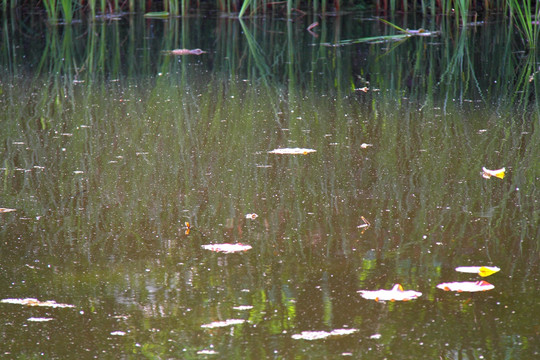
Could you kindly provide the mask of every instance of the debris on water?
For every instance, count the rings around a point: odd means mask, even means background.
[[[348,335],[354,333],[358,331],[357,329],[335,329],[330,332],[324,331],[304,331],[299,334],[292,335],[292,338],[298,340],[298,339],[309,340],[315,340],[322,339],[333,336],[341,336]]]
[[[9,298],[0,300],[1,303],[17,304],[21,305],[30,306],[50,307],[57,308],[71,308],[75,307],[74,305],[58,303],[53,300],[44,301],[40,301],[34,298],[14,299]]]
[[[246,220],[247,219],[249,219],[253,220],[257,218],[259,216],[255,213],[249,213],[245,215]]]
[[[246,322],[246,320],[240,319],[227,319],[229,320],[221,321],[217,321],[207,324],[201,325],[202,328],[215,328],[231,326],[241,324],[245,322]]]
[[[505,174],[505,167],[495,170],[490,170],[484,167],[482,169],[482,176],[487,179],[491,178],[492,176],[495,177],[502,179],[504,178]]]
[[[473,292],[486,291],[494,289],[494,285],[491,284],[483,280],[475,282],[451,282],[438,284],[436,287],[445,291],[466,292]]]
[[[252,246],[244,244],[238,243],[233,244],[227,243],[223,243],[225,244],[212,244],[202,245],[202,248],[208,250],[216,252],[231,253],[241,252],[249,250],[253,247]]]
[[[272,154],[293,155],[306,155],[310,153],[316,152],[316,150],[307,148],[279,148],[268,152],[268,153]]]
[[[172,55],[180,56],[189,55],[200,55],[204,53],[206,53],[207,52],[202,50],[198,48],[196,49],[176,49],[169,51],[164,51],[164,53]]]
[[[17,211],[15,210],[17,209],[6,208],[0,208],[0,213],[4,213]]]
[[[415,299],[421,296],[423,293],[410,290],[404,290],[400,284],[395,284],[391,290],[376,290],[372,291],[368,290],[362,290],[358,291],[363,298],[377,301],[406,301]]]
[[[459,272],[468,273],[472,273],[477,274],[483,277],[486,277],[500,271],[500,268],[499,268],[495,266],[463,266],[455,268],[455,271]]]

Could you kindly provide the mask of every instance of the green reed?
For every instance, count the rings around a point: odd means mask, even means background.
[[[539,37],[540,27],[537,22],[538,22],[540,14],[540,10],[538,2],[534,2],[534,8],[529,1],[525,1],[509,0],[508,5],[511,18],[515,21],[518,28],[523,35],[524,40],[529,48],[534,49],[536,48]]]

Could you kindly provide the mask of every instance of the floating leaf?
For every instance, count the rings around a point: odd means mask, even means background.
[[[185,222],[185,226],[184,227],[185,231],[185,235],[189,235],[192,227],[191,226],[189,222]]]
[[[423,294],[412,290],[403,290],[403,287],[399,284],[395,284],[391,290],[374,290],[376,291],[362,290],[358,291],[363,298],[378,301],[406,301],[418,298]]]
[[[161,12],[149,12],[145,14],[144,13],[144,17],[149,18],[166,18],[169,16],[169,12],[163,11]]]
[[[36,322],[46,322],[54,320],[53,318],[35,317],[31,317],[27,319],[27,321]]]
[[[504,167],[500,169],[494,170],[490,170],[484,167],[482,169],[482,176],[487,179],[491,178],[493,176],[498,178],[503,179],[505,175],[505,169]]]
[[[196,49],[176,49],[169,51],[164,51],[165,54],[169,54],[178,56],[191,55],[200,55],[204,53],[206,53],[207,52],[202,50],[198,48]]]
[[[218,352],[214,350],[208,349],[198,350],[197,353],[199,355],[214,355],[218,354]]]
[[[437,288],[447,291],[466,292],[475,292],[492,290],[495,286],[483,280],[475,282],[458,282],[442,283],[437,285]]]
[[[52,300],[44,301],[40,301],[34,298],[16,299],[8,299],[10,298],[1,300],[0,301],[2,303],[17,304],[21,305],[30,306],[51,307],[56,308],[73,308],[74,306],[75,305],[56,303],[56,302]]]
[[[6,208],[0,208],[0,213],[4,213],[17,211],[15,210],[17,209]]]
[[[222,321],[218,321],[207,324],[201,325],[202,328],[213,328],[224,327],[241,324],[245,322],[247,320],[239,319],[227,319],[229,320]]]
[[[208,250],[218,252],[228,253],[232,253],[246,251],[252,248],[252,246],[244,244],[239,243],[233,244],[226,243],[222,244],[214,244],[202,245],[202,248]]]
[[[335,329],[330,332],[322,331],[304,331],[299,334],[292,335],[292,339],[315,340],[326,338],[332,336],[341,336],[348,335],[354,333],[358,331],[357,329]]]
[[[461,266],[463,267],[459,267],[455,268],[455,271],[466,273],[472,273],[477,274],[483,277],[486,277],[491,275],[501,270],[500,269],[500,268],[493,266]]]
[[[279,149],[275,149],[271,151],[267,152],[273,154],[295,155],[306,155],[309,153],[315,152],[317,151],[313,149],[303,148],[281,148]]]

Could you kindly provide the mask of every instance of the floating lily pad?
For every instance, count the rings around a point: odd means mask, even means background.
[[[323,339],[332,336],[341,336],[348,335],[354,333],[358,331],[357,329],[335,329],[330,332],[324,331],[304,331],[299,334],[292,335],[292,339],[314,340]]]
[[[57,303],[53,300],[44,301],[40,301],[34,298],[16,299],[11,299],[7,298],[9,299],[4,299],[0,300],[1,303],[17,304],[21,305],[30,306],[51,307],[56,308],[71,308],[75,307],[74,305]]]
[[[496,177],[502,179],[504,178],[505,174],[505,169],[504,167],[500,169],[494,170],[490,170],[484,167],[482,169],[482,176],[487,179],[491,178],[492,177]]]
[[[239,243],[233,244],[226,243],[222,244],[212,244],[202,245],[202,248],[208,250],[216,252],[230,253],[241,252],[246,251],[252,248],[252,246],[244,244]]]
[[[493,266],[461,266],[463,267],[459,267],[455,268],[455,271],[466,273],[472,273],[477,274],[483,277],[486,277],[491,275],[501,270],[500,269],[500,268]]]
[[[272,154],[293,155],[306,155],[310,153],[316,152],[317,151],[313,149],[303,148],[282,148],[278,149],[275,149],[271,151],[267,152]]]
[[[395,284],[391,290],[377,290],[373,291],[367,290],[362,290],[358,291],[363,298],[378,301],[406,301],[415,299],[421,296],[423,293],[411,290],[404,290],[400,284]]]
[[[486,291],[494,289],[494,285],[482,280],[483,281],[471,282],[456,282],[442,283],[437,285],[437,288],[447,291],[466,292],[473,292]]]
[[[246,320],[240,319],[227,319],[229,320],[222,321],[218,321],[207,324],[201,325],[202,328],[215,328],[224,327],[241,324],[245,322],[246,322]]]

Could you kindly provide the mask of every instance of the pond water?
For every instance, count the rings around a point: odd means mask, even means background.
[[[128,15],[65,26],[48,26],[38,14],[17,18],[4,15],[2,25],[0,92],[1,208],[16,210],[0,212],[0,353],[3,358],[298,359],[531,359],[539,356],[540,165],[539,66],[537,55],[502,18],[460,27],[452,19],[390,18],[402,28],[436,31],[435,35],[389,39],[401,33],[368,14],[296,18],[262,17],[241,21],[212,15],[164,20]],[[359,290],[390,289],[397,284],[423,294],[407,302],[364,300]],[[436,287],[439,283],[484,280],[495,289],[476,293],[444,291]],[[488,277],[454,271],[457,266],[497,266],[500,271]],[[202,245],[241,244],[250,246],[233,253],[214,252]],[[206,53],[174,57],[166,51],[199,48]],[[482,176],[482,168],[506,170],[504,178]],[[274,154],[272,149],[301,148],[300,154]],[[310,32],[305,29],[316,20],[320,24]]]

